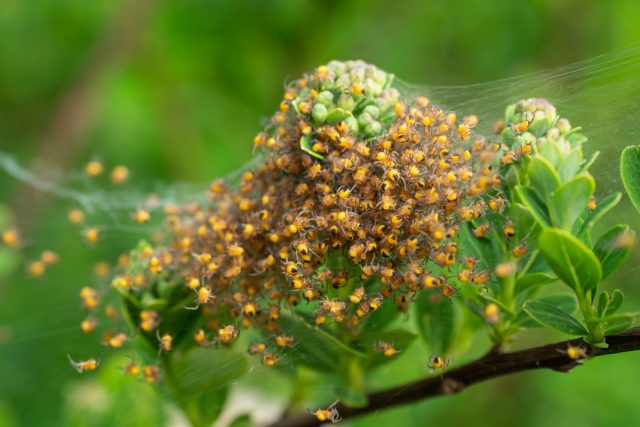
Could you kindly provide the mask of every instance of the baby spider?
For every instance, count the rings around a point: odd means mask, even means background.
[[[393,343],[389,343],[384,341],[378,341],[373,343],[373,351],[382,353],[387,357],[391,357],[399,352],[394,346]]]
[[[141,374],[142,370],[142,368],[138,365],[133,357],[130,357],[130,360],[128,364],[124,367],[123,366],[123,371],[125,375],[133,377],[137,377]]]
[[[342,419],[338,411],[335,407],[339,401],[338,399],[325,409],[321,408],[311,412],[317,419],[318,421],[322,422],[329,421],[332,423],[339,423]]]
[[[584,359],[587,357],[587,348],[580,346],[574,346],[569,344],[566,350],[558,349],[556,350],[559,352],[566,355],[569,358],[580,363]]]
[[[432,372],[436,370],[441,370],[443,374],[445,370],[449,366],[452,361],[452,358],[443,358],[436,354],[432,354],[427,363]]]
[[[196,294],[196,305],[192,307],[185,307],[186,309],[191,310],[199,310],[200,305],[204,305],[212,301],[215,297],[209,288],[205,286],[201,286],[198,290],[194,290]]]
[[[131,214],[131,215],[133,219],[134,220],[139,223],[142,224],[148,223],[150,219],[150,215],[148,211],[144,209],[140,208]]]
[[[203,329],[199,329],[195,332],[194,336],[194,340],[196,344],[202,347],[206,347],[210,345],[211,344],[206,333]]]
[[[92,371],[96,369],[99,365],[99,360],[92,358],[82,361],[77,362],[73,360],[69,354],[68,355],[69,361],[74,368],[79,373],[86,371]]]
[[[159,349],[158,354],[171,352],[170,351],[172,350],[173,342],[173,336],[167,333],[162,335],[161,336],[159,330],[160,329],[156,330],[156,335],[158,339],[159,343]]]

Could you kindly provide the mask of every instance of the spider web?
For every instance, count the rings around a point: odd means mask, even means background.
[[[587,155],[600,150],[600,157],[591,170],[598,184],[597,195],[623,190],[619,174],[619,159],[621,151],[628,145],[635,144],[640,133],[640,46],[634,45],[570,65],[520,76],[482,83],[458,86],[421,85],[397,80],[395,84],[405,96],[426,95],[435,103],[461,115],[475,114],[482,120],[477,133],[490,135],[492,123],[501,118],[506,106],[522,98],[537,97],[548,98],[556,107],[559,114],[579,126],[590,141],[584,146]],[[19,164],[11,153],[0,152],[0,169],[9,176],[72,207],[80,207],[86,212],[89,222],[96,225],[122,248],[133,247],[139,238],[151,235],[159,222],[146,226],[136,225],[130,218],[131,212],[143,205],[149,193],[157,195],[157,210],[167,205],[206,200],[205,193],[208,183],[158,183],[141,188],[110,190],[98,187],[78,172],[59,171],[44,175],[37,174]],[[55,295],[60,277],[51,280],[46,276],[38,283],[17,274],[0,287],[19,286],[30,288],[17,302],[4,300],[0,304],[28,305],[30,292],[47,294],[46,303],[41,299],[24,311],[9,310],[10,315],[0,313],[1,331],[10,331],[10,338],[0,343],[1,359],[8,360],[20,356],[22,349],[40,345],[50,347],[51,343],[64,342],[64,348],[54,348],[48,356],[50,363],[60,363],[63,370],[67,352],[89,358],[97,347],[86,344],[96,337],[83,337],[76,324],[57,320],[61,314],[75,309],[81,317],[77,299]],[[282,376],[258,364],[252,364],[249,373],[231,384],[232,393],[225,412],[218,425],[232,420],[235,415],[251,412],[254,421],[274,419],[284,408],[290,394],[303,393],[305,403],[309,407],[332,401],[334,385],[306,371],[301,384],[284,386],[277,394],[263,384],[284,384]],[[179,425],[176,404],[166,402],[152,407],[116,405],[93,425],[108,426],[126,425],[154,416],[154,412],[168,412],[171,425]],[[415,366],[398,368],[392,364],[380,369],[394,376],[393,385],[428,374],[425,362],[429,350],[422,344],[415,344],[401,356],[406,361],[423,361]],[[59,237],[54,228],[69,225],[66,216],[48,218],[45,225],[22,230],[26,236],[26,253],[33,247],[54,247]],[[610,215],[609,223],[628,223],[636,230],[640,230],[639,218],[625,196],[620,206]],[[623,269],[609,278],[605,287],[610,287],[635,274],[640,266],[639,258],[636,252]],[[83,377],[69,386],[76,391],[104,389],[104,381]],[[104,353],[102,369],[115,369],[127,362],[124,356],[112,356],[104,350],[98,350]],[[252,167],[262,159],[258,156],[224,179],[231,183],[237,182],[242,172]],[[625,304],[632,309],[640,307],[638,290],[623,287],[630,297]],[[204,374],[204,369],[195,365],[181,381],[187,385]],[[295,346],[279,361],[283,365],[298,370],[293,357],[297,351]],[[371,386],[392,385],[388,382],[373,380]],[[212,392],[228,384],[221,384],[206,391]],[[38,170],[52,170],[51,165]],[[88,276],[84,283],[94,279]]]

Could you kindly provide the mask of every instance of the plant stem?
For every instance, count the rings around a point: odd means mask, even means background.
[[[567,372],[582,364],[581,360],[570,359],[566,354],[567,347],[585,345],[581,338],[511,353],[501,353],[491,352],[480,359],[436,377],[432,377],[374,393],[368,394],[368,405],[361,407],[349,407],[339,402],[335,407],[343,419],[364,415],[390,407],[414,402],[438,396],[457,393],[474,384],[494,378],[523,371],[546,368],[561,372]],[[640,328],[634,328],[621,334],[607,337],[608,348],[587,347],[587,357],[596,357],[625,352],[640,350]],[[286,417],[274,423],[270,427],[313,427],[324,424],[311,414],[307,413]]]

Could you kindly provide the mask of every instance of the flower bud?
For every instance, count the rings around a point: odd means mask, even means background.
[[[570,131],[571,130],[571,126],[569,121],[565,118],[561,118],[556,124],[556,128],[559,130],[560,134],[564,134]]]
[[[380,113],[380,109],[377,107],[373,105],[368,105],[370,106],[365,107],[363,111],[363,114],[368,114],[371,118],[375,119],[378,118],[378,117]]]
[[[342,108],[344,110],[348,111],[352,111],[355,107],[356,103],[354,99],[351,95],[347,94],[342,94],[339,98],[337,102],[338,107]]]
[[[314,122],[314,124],[318,125],[324,123],[327,117],[328,113],[326,106],[320,103],[315,103],[312,109],[312,118]]]

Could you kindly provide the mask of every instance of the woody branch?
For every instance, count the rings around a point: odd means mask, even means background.
[[[608,348],[597,348],[586,345],[580,338],[511,353],[490,352],[480,359],[450,371],[441,376],[432,377],[408,384],[369,394],[367,405],[362,407],[349,407],[339,402],[335,407],[343,419],[359,416],[386,408],[418,401],[438,396],[457,393],[474,384],[491,379],[523,371],[546,368],[561,372],[567,372],[581,364],[581,360],[573,360],[566,355],[566,349],[571,346],[586,346],[586,357],[597,357],[619,353],[640,350],[640,326],[617,335],[607,337]],[[318,426],[322,424],[314,415],[308,413],[289,416],[277,421],[270,427],[309,427]]]

